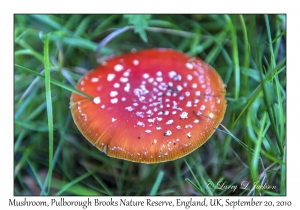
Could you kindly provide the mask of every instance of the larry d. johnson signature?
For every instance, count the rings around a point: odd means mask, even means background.
[[[275,190],[276,188],[276,186],[268,185],[270,184],[264,183],[262,186],[259,182],[255,182],[251,184],[251,182],[247,181],[242,181],[239,185],[235,184],[228,184],[225,180],[219,181],[215,186],[211,180],[208,180],[206,184],[207,187],[213,190],[215,189],[222,190],[228,190],[232,192],[230,193],[234,193],[237,189],[247,190],[251,190],[254,188],[259,190],[263,189],[268,190]]]

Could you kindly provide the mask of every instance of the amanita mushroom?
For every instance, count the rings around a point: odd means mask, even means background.
[[[155,163],[177,159],[190,153],[207,141],[223,119],[226,108],[225,87],[221,78],[213,68],[201,60],[171,49],[150,49],[132,52],[110,58],[100,65],[83,76],[78,83],[76,88],[93,97],[93,101],[75,93],[71,97],[71,110],[75,124],[86,138],[101,151],[112,157],[129,160],[134,162]]]

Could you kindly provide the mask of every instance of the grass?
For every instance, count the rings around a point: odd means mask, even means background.
[[[14,166],[15,176],[14,195],[203,195],[286,195],[286,30],[286,15],[178,15],[124,16],[120,14],[106,15],[27,15],[16,14],[14,30],[14,60],[15,64],[14,77]],[[192,56],[196,56],[206,61],[218,71],[227,87],[226,97],[228,106],[225,117],[222,123],[235,137],[225,133],[221,127],[214,134],[209,141],[192,153],[176,161],[147,165],[111,158],[100,152],[84,139],[73,122],[69,108],[71,91],[75,91],[74,86],[83,74],[97,65],[94,56],[98,43],[114,31],[133,24],[136,30],[117,31],[115,36],[102,47],[98,57],[126,52],[134,48],[138,50],[147,48],[164,47],[180,50]],[[238,186],[237,190],[219,188],[226,186]],[[249,184],[244,190],[241,185]],[[265,185],[264,189],[258,188]]]

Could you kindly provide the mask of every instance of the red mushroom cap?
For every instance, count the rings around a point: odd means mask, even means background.
[[[95,98],[91,100],[72,92],[71,101],[71,110],[75,123],[84,136],[96,147],[110,156],[136,162],[153,163],[177,159],[190,153],[207,141],[223,119],[226,108],[225,91],[223,81],[214,69],[201,60],[171,49],[151,49],[133,52],[110,58],[96,68],[84,75],[78,83],[76,88]]]

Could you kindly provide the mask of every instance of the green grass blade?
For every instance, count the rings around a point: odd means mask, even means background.
[[[21,49],[23,50],[19,50],[15,52],[15,56],[19,56],[30,55],[36,58],[37,60],[42,62],[44,58],[43,57],[43,56],[33,50],[29,49]]]
[[[105,183],[104,181],[99,178],[94,174],[92,175],[95,179],[100,185],[104,190],[106,194],[107,195],[109,196],[113,196],[114,195],[112,191],[110,189]]]
[[[58,159],[59,156],[62,149],[62,147],[65,141],[65,134],[67,126],[65,126],[63,131],[62,132],[60,140],[53,157],[52,167],[54,168]],[[41,189],[40,195],[45,195],[46,185],[47,184],[44,184]],[[63,125],[69,125],[69,124],[71,117],[70,115],[69,115],[66,120],[65,124]],[[45,179],[45,183],[47,183],[49,179],[49,173],[48,173]]]
[[[250,96],[247,100],[247,103],[244,108],[236,119],[233,124],[233,126],[237,126],[236,125],[238,121],[242,116],[247,109],[252,105],[256,98],[257,98],[258,94],[260,94],[263,89],[262,84],[259,84],[256,89],[252,92]],[[279,63],[273,71],[275,73],[270,73],[265,77],[265,81],[271,81],[274,77],[275,76],[282,72],[285,68],[285,59]]]
[[[269,96],[270,96],[269,92],[266,90],[268,89],[265,78],[263,75],[262,70],[260,70],[260,76],[261,80],[262,90],[264,94],[264,99],[266,106],[269,117],[271,122],[271,126],[273,131],[274,132],[276,141],[278,145],[279,151],[282,156],[283,152],[283,147],[279,137],[278,131],[277,131],[273,112],[272,111],[270,105],[272,104],[271,100]]]
[[[40,188],[42,188],[42,182],[39,176],[39,175],[36,170],[32,162],[28,159],[27,158],[27,162],[30,168],[31,169],[35,179],[36,179],[37,183]]]
[[[271,59],[270,57],[271,65],[271,69],[274,69],[276,65],[276,63],[273,49],[272,42],[271,33],[270,28],[268,15],[264,15],[266,24],[268,39],[268,43]]]
[[[159,171],[159,172],[156,179],[154,184],[151,190],[149,195],[152,196],[153,196],[157,195],[158,190],[161,184],[162,178],[163,180],[164,173],[163,171]]]
[[[48,185],[48,194],[49,194],[51,186],[52,175],[53,171],[52,165],[53,153],[54,148],[53,147],[53,113],[52,106],[51,87],[50,65],[49,56],[49,36],[48,34],[45,38],[44,49],[44,59],[45,79],[45,91],[46,95],[47,111],[48,127],[49,139],[49,165],[48,172],[49,176]]]
[[[97,196],[102,195],[101,192],[95,190],[91,187],[88,187],[81,184],[77,183],[71,186],[66,187],[66,182],[60,180],[54,179],[53,180],[52,188],[56,189],[57,190],[61,190],[62,186],[65,186],[65,188],[63,192],[61,192],[61,194],[64,193],[68,195],[68,194],[82,196]]]
[[[204,191],[194,172],[193,171],[190,166],[186,159],[184,159],[185,162],[188,168],[194,179],[196,183],[197,184],[192,185],[195,186],[197,186],[198,190],[196,190],[200,192],[204,192]],[[213,195],[213,193],[209,187],[206,187],[207,193],[202,194],[204,195]],[[202,176],[200,169],[198,172],[200,175],[200,179],[205,182],[204,179],[203,174]]]
[[[197,191],[202,195],[205,195],[205,193],[195,184],[188,178],[187,178],[184,180],[188,183]]]
[[[244,47],[244,55],[243,60],[244,60],[243,64],[243,68],[247,68],[247,70],[250,66],[250,56],[251,58],[250,51],[250,47],[248,38],[248,34],[246,24],[243,15],[239,15],[242,27]],[[249,92],[249,79],[247,75],[242,74],[241,77],[242,82],[241,87],[242,94],[245,96],[248,96]]]
[[[64,84],[54,79],[50,78],[50,82],[60,87],[83,96],[91,100],[94,98],[74,88]],[[27,71],[40,77],[45,79],[45,76],[39,73],[25,67],[21,66],[17,64],[15,64],[15,66],[23,70]]]
[[[280,194],[284,196],[286,195],[286,186],[287,182],[286,177],[287,173],[286,168],[286,164],[281,164],[281,179],[280,190]],[[286,161],[286,148],[284,149],[283,160]]]
[[[103,168],[103,166],[99,166],[101,167],[98,167],[91,171],[87,172],[84,174],[78,177],[72,181],[63,186],[60,186],[60,189],[62,189],[55,194],[57,196],[61,195],[65,192],[70,188],[77,184],[79,182],[92,175],[98,171],[102,168]]]
[[[232,44],[232,56],[234,68],[234,74],[235,88],[234,95],[235,99],[237,99],[239,98],[240,88],[240,73],[239,58],[239,54],[237,40],[236,28],[234,26],[232,19],[228,15],[224,16],[226,17],[227,23],[231,34]],[[235,19],[235,18],[233,15],[232,17]]]
[[[257,139],[255,147],[254,152],[252,159],[252,162],[250,166],[251,171],[252,179],[254,183],[258,181],[259,181],[259,171],[258,173],[259,167],[259,161],[261,150],[262,139],[263,133],[263,129],[265,128],[265,124],[267,116],[267,115],[265,112],[262,118],[260,128],[261,128],[258,135],[258,139]]]

